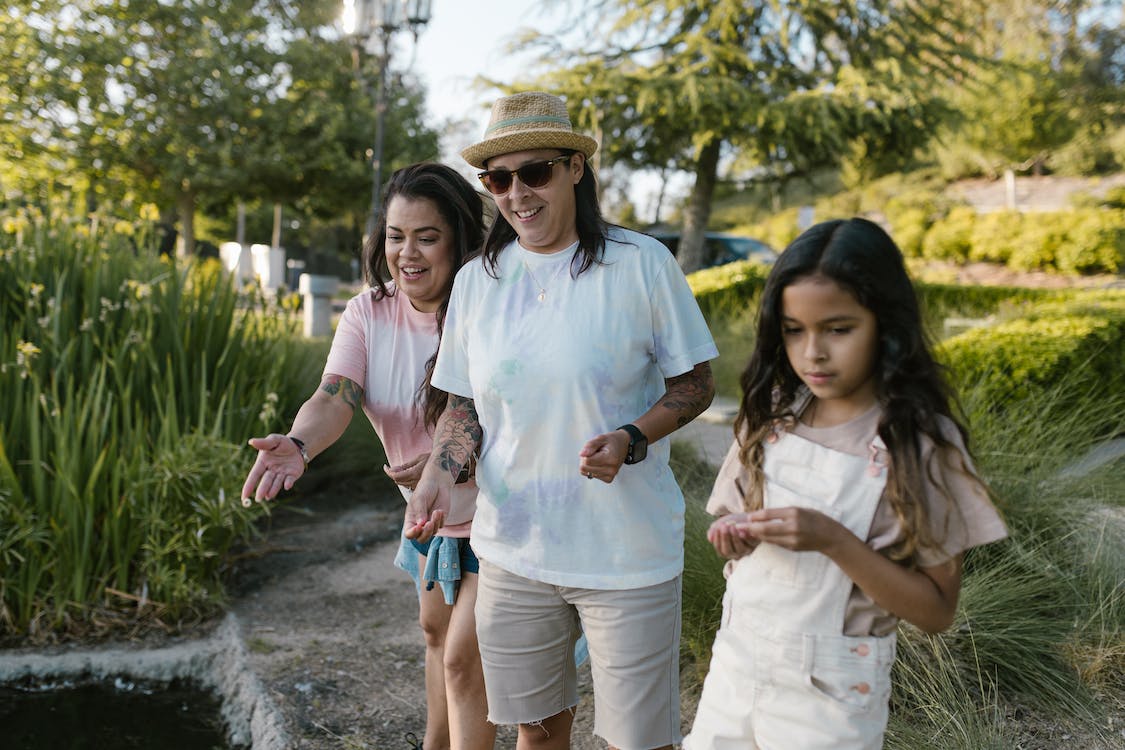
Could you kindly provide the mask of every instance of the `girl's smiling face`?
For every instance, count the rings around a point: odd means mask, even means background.
[[[391,200],[387,209],[385,251],[388,267],[397,289],[404,293],[416,309],[422,312],[436,312],[444,300],[453,274],[454,240],[453,232],[435,205],[428,199],[412,199],[398,195]]]
[[[790,366],[818,400],[814,426],[828,426],[842,423],[865,412],[876,403],[875,370],[879,348],[878,324],[873,312],[859,304],[852,293],[826,277],[815,275],[800,278],[782,290],[781,333]]]

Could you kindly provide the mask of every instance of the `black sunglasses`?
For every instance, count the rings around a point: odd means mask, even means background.
[[[530,188],[539,188],[544,186],[551,180],[553,173],[553,166],[558,163],[569,162],[571,155],[567,155],[548,160],[529,163],[521,166],[515,170],[497,169],[489,170],[478,173],[478,177],[486,189],[496,195],[504,195],[512,188],[512,175],[517,175],[522,184]]]

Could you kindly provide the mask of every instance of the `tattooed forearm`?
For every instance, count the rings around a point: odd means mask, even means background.
[[[710,405],[714,395],[714,386],[712,373],[708,361],[696,365],[692,371],[666,380],[666,393],[660,402],[663,407],[677,413],[677,427],[681,427],[690,422]]]
[[[363,388],[350,379],[337,375],[326,375],[321,384],[321,390],[333,397],[342,399],[353,410],[361,403],[363,396]]]
[[[472,455],[480,444],[483,434],[473,400],[450,394],[447,406],[438,422],[435,432],[434,452],[431,458],[443,470],[448,472],[456,480],[463,467],[469,464]]]

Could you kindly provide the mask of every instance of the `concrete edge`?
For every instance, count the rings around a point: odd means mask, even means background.
[[[148,649],[101,648],[61,652],[57,654],[25,653],[0,653],[0,684],[29,679],[40,681],[86,678],[99,680],[121,676],[165,685],[176,679],[190,680],[215,693],[220,699],[222,716],[228,728],[228,740],[233,744],[259,750],[284,750],[292,745],[284,727],[284,719],[261,682],[251,669],[239,622],[233,614],[228,614],[210,637],[168,647]]]

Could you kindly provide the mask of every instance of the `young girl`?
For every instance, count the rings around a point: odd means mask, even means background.
[[[821,223],[804,232],[780,255],[763,290],[755,349],[740,382],[744,393],[735,426],[737,438],[723,464],[707,507],[717,518],[707,537],[728,563],[722,621],[692,731],[683,743],[684,750],[880,748],[887,721],[896,627],[900,618],[931,634],[952,624],[960,588],[962,552],[1005,537],[1007,532],[969,458],[966,432],[950,411],[951,393],[928,347],[916,299],[900,253],[890,237],[875,224],[859,218]]]

